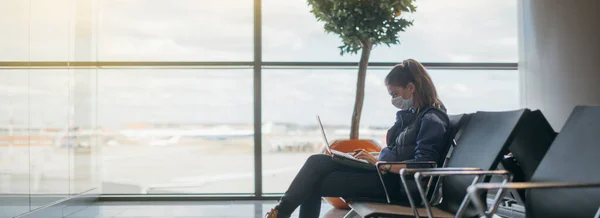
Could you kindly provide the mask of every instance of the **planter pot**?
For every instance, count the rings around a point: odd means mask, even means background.
[[[331,145],[331,149],[336,150],[343,152],[352,152],[357,149],[363,149],[369,152],[378,152],[382,149],[376,141],[372,140],[335,140]],[[326,197],[328,198],[322,198],[329,203],[334,207],[340,209],[348,209],[350,208],[347,203],[340,198],[332,198]],[[330,155],[325,149],[323,153]]]

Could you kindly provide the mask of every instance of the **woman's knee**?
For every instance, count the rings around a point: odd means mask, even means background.
[[[307,160],[306,163],[313,163],[311,164],[317,163],[321,163],[325,162],[330,161],[332,160],[330,156],[323,154],[313,154],[315,155],[311,155]]]

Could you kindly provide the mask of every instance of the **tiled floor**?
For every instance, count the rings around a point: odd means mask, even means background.
[[[266,212],[275,205],[276,201],[221,201],[223,202],[190,201],[170,202],[98,202],[80,211],[66,217],[70,218],[106,218],[110,217],[147,218],[186,217],[211,218],[223,217],[230,218],[262,218]],[[347,210],[339,210],[333,208],[325,202],[322,206],[321,217],[337,218],[342,217],[346,214]],[[292,217],[298,217],[297,211]]]

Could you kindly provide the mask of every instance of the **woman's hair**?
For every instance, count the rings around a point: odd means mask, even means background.
[[[429,75],[423,65],[417,61],[412,59],[407,59],[401,64],[395,66],[386,77],[385,80],[386,85],[398,86],[401,87],[406,88],[411,81],[415,87],[415,92],[413,93],[420,107],[432,107],[439,108],[443,107],[438,97],[436,89]]]

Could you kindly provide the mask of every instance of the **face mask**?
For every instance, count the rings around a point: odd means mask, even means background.
[[[401,110],[406,110],[414,106],[412,97],[408,99],[405,99],[400,96],[399,96],[392,99],[392,104],[396,107]]]

